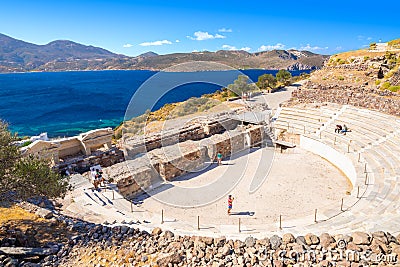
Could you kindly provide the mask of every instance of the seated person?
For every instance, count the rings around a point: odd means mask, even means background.
[[[347,126],[344,124],[343,127],[343,129],[339,132],[342,133],[345,135],[347,134],[345,133],[349,131]]]
[[[342,131],[342,126],[340,125],[336,125],[335,132],[336,133],[340,133],[341,129]]]

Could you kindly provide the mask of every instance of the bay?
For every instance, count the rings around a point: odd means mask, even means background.
[[[133,70],[129,71],[85,71],[18,73],[0,74],[0,119],[5,120],[13,132],[17,132],[21,136],[29,136],[47,132],[49,137],[72,136],[90,130],[105,127],[115,127],[125,119],[127,107],[131,103],[129,117],[140,115],[147,109],[154,110],[158,109],[167,103],[183,101],[191,97],[198,97],[204,94],[212,93],[235,80],[240,72],[236,71],[221,71],[166,73],[144,70]],[[257,81],[259,75],[267,73],[276,74],[277,70],[242,70],[243,74],[248,75],[252,81]],[[141,99],[130,101],[140,87],[145,94],[137,94]],[[294,71],[291,75],[299,75],[300,71]],[[148,99],[152,99],[151,104],[144,104]]]

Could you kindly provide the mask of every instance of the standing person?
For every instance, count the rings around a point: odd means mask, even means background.
[[[229,216],[233,205],[233,201],[234,199],[231,194],[230,196],[229,194],[228,199],[228,214]]]
[[[217,162],[219,166],[222,164],[222,160],[223,156],[221,152],[219,151],[217,154]]]

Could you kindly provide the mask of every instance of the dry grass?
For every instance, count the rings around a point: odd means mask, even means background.
[[[50,242],[64,242],[68,241],[70,237],[77,234],[75,231],[69,231],[64,224],[44,219],[15,205],[10,206],[2,204],[0,207],[0,239],[6,237],[14,237],[6,229],[12,230],[12,232],[18,232],[27,234],[28,240],[26,246],[40,246]],[[29,230],[35,230],[33,231],[27,231]]]
[[[369,58],[380,56],[384,56],[385,54],[385,52],[373,52],[363,49],[360,50],[350,51],[337,54],[333,55],[332,58],[339,58],[345,60],[349,59],[353,57],[371,57]]]
[[[10,222],[15,222],[13,223],[20,222],[28,221],[35,222],[42,222],[46,220],[44,219],[43,219],[38,216],[23,209],[19,207],[14,205],[15,206],[7,207],[0,207],[0,226]]]

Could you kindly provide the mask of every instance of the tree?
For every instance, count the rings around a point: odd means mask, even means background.
[[[262,90],[268,90],[268,91],[276,86],[277,81],[275,77],[271,74],[264,74],[258,77],[258,79],[257,86]]]
[[[239,96],[251,90],[251,88],[248,82],[249,81],[249,77],[245,75],[239,75],[237,79],[235,80],[233,84],[228,85],[228,87],[227,88],[232,92]]]
[[[287,85],[289,83],[292,76],[290,72],[286,70],[282,69],[281,70],[280,69],[276,75],[276,77],[277,81],[283,83],[285,85]]]
[[[68,179],[53,171],[47,161],[32,156],[22,157],[18,147],[12,143],[16,140],[16,136],[11,134],[6,123],[0,121],[0,195],[0,200],[4,200],[7,198],[6,193],[13,192],[18,199],[25,200],[32,197],[38,196],[52,198],[63,197],[69,189]]]

